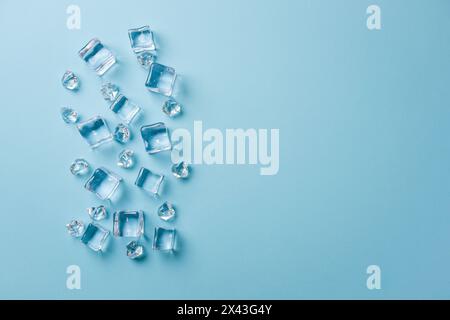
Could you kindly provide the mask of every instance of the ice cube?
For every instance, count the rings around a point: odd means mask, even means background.
[[[114,213],[113,229],[113,233],[115,237],[133,237],[138,238],[144,234],[144,215],[142,211],[118,211]]]
[[[153,33],[149,27],[150,26],[142,26],[144,27],[129,29],[128,31],[131,47],[134,53],[139,53],[143,51],[153,51],[157,49],[154,42]]]
[[[136,105],[123,95],[119,94],[115,101],[111,104],[110,109],[112,111],[118,115],[125,123],[126,124],[130,124],[135,118],[138,114],[140,112],[141,108]]]
[[[109,237],[110,232],[96,223],[90,223],[87,227],[82,237],[81,236],[81,241],[90,248],[95,251],[103,251],[106,247],[107,241]]]
[[[144,143],[145,149],[149,154],[153,154],[158,153],[164,151],[168,151],[172,149],[172,146],[168,130],[164,123],[159,122],[154,124],[142,126],[140,130],[142,138]]]
[[[92,192],[98,196],[102,200],[109,200],[113,196],[120,184],[122,180],[122,178],[110,171],[102,167],[95,170],[84,186],[88,191]]]
[[[175,251],[176,247],[176,230],[174,229],[167,229],[159,227],[156,227],[154,232],[153,245],[153,249],[155,250],[162,251],[171,252]]]
[[[109,49],[106,48],[98,39],[94,38],[89,41],[79,52],[79,56],[87,63],[89,67],[95,71],[97,75],[101,76],[107,71],[116,63],[116,59]]]
[[[95,116],[95,117],[79,123],[77,127],[80,134],[85,140],[93,149],[98,147],[104,143],[112,141],[113,137],[108,127],[106,122],[103,118],[99,116]]]
[[[148,90],[168,96],[171,96],[172,94],[176,78],[175,69],[155,62],[150,65],[149,73],[145,85]]]
[[[164,179],[163,175],[156,174],[147,169],[143,167],[142,167],[139,172],[137,178],[135,182],[135,185],[144,190],[151,193],[153,196],[158,197],[160,192],[161,185]]]

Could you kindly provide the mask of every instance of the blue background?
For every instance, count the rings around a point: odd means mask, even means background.
[[[192,298],[450,298],[450,231],[450,154],[449,150],[450,2],[444,0],[422,1],[286,1],[180,1],[57,1],[0,1],[1,53],[1,112],[0,141],[2,146],[0,192],[2,204],[0,242],[0,298],[124,298],[151,299]],[[72,217],[88,218],[84,208],[101,203],[83,188],[84,179],[72,176],[67,168],[75,157],[84,157],[94,166],[103,165],[125,177],[127,196],[112,209],[142,209],[147,213],[146,234],[150,239],[155,225],[162,225],[154,214],[159,204],[132,186],[140,165],[169,174],[168,156],[146,156],[136,128],[131,146],[138,154],[138,167],[127,172],[115,166],[119,145],[91,151],[73,127],[64,124],[59,115],[60,106],[72,106],[86,118],[100,113],[113,125],[117,122],[99,93],[101,81],[78,57],[77,52],[91,37],[98,37],[117,55],[121,65],[105,77],[121,86],[122,92],[145,109],[145,124],[164,120],[170,128],[192,128],[194,120],[202,120],[205,128],[280,128],[280,169],[277,176],[260,176],[258,166],[195,166],[192,179],[183,184],[169,176],[163,196],[176,204],[179,215],[173,225],[179,230],[182,248],[177,256],[167,256],[150,251],[146,261],[136,263],[125,257],[123,240],[114,240],[107,253],[100,256],[68,236],[64,226]],[[169,121],[160,111],[163,98],[144,90],[146,71],[139,67],[129,45],[127,29],[147,24],[154,29],[161,63],[173,66],[182,77],[184,116]],[[382,31],[369,31],[366,26],[366,7],[375,3],[382,8]],[[59,80],[67,68],[77,72],[83,84],[76,95],[62,88]],[[382,269],[382,290],[366,289],[366,268],[373,263]],[[66,289],[66,267],[73,264],[81,267],[81,290]],[[68,30],[66,8],[70,3],[81,7],[81,30]],[[111,218],[102,224],[112,229]]]

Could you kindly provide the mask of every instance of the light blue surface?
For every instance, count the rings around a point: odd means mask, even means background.
[[[66,299],[115,298],[136,299],[199,298],[450,298],[450,169],[450,58],[450,2],[445,0],[421,1],[330,1],[197,1],[48,1],[0,1],[1,54],[1,114],[0,139],[2,150],[0,189],[2,208],[0,243],[0,298],[49,298]],[[182,183],[171,176],[168,156],[146,154],[136,125],[130,146],[138,153],[138,164],[130,172],[115,166],[120,147],[118,143],[92,152],[76,130],[62,121],[58,110],[63,106],[73,106],[85,119],[98,113],[106,117],[112,129],[117,121],[99,92],[101,81],[77,55],[79,49],[96,36],[118,56],[119,66],[105,76],[119,85],[125,95],[142,107],[145,115],[140,124],[164,121],[171,129],[184,127],[192,131],[193,120],[202,120],[204,128],[280,128],[280,171],[276,176],[260,176],[258,166],[195,166],[191,180]],[[125,242],[117,239],[103,257],[70,238],[63,226],[73,217],[88,219],[86,208],[102,203],[83,188],[84,180],[70,175],[69,164],[76,158],[84,157],[94,166],[105,166],[124,177],[127,191],[116,209],[145,210],[148,258],[139,264],[126,258]],[[183,116],[170,120],[160,111],[164,98],[148,92],[144,86],[147,73],[138,65],[128,39],[127,29],[148,24],[153,28],[159,49],[158,61],[175,68],[186,86],[180,101],[185,108]],[[168,175],[161,202],[155,201],[132,185],[141,165]],[[176,257],[150,251],[154,226],[176,226],[183,246]],[[369,31],[366,27],[366,7],[376,2],[382,9],[382,31]],[[172,225],[159,222],[155,211],[164,199],[175,203],[178,217]],[[366,268],[373,263],[382,269],[382,291],[366,289]],[[81,78],[80,92],[72,93],[61,87],[60,78],[69,67]],[[66,267],[73,264],[81,266],[81,290],[66,290]],[[66,29],[67,5],[76,3],[81,9],[81,30]],[[112,230],[112,216],[103,225]]]

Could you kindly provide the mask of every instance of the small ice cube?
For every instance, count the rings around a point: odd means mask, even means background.
[[[117,98],[119,94],[119,90],[118,86],[109,82],[105,83],[104,83],[101,88],[101,93],[103,97],[106,101],[113,102]]]
[[[60,110],[61,116],[64,122],[68,124],[74,124],[79,121],[79,116],[77,112],[74,110],[70,108],[66,107],[62,107]]]
[[[115,129],[114,132],[114,139],[118,142],[123,144],[127,143],[130,139],[131,135],[129,128],[126,125],[122,124],[118,124]]]
[[[82,176],[88,173],[90,169],[89,163],[85,160],[80,158],[81,159],[75,159],[71,165],[70,167],[70,171],[73,175],[78,176]]]
[[[181,162],[173,165],[171,170],[173,175],[177,178],[180,179],[184,179],[188,178],[190,172],[190,168],[187,162],[183,161]]]
[[[81,237],[83,233],[84,229],[84,225],[82,221],[73,219],[73,220],[70,221],[66,226],[68,233],[73,237]]]
[[[137,54],[136,55],[137,59],[139,64],[145,68],[148,69],[152,63],[156,60],[156,54],[152,52],[148,51],[144,51]]]
[[[181,105],[174,99],[173,98],[169,98],[164,104],[162,108],[163,113],[170,117],[174,117],[180,114],[182,109]]]
[[[121,151],[119,155],[118,156],[118,160],[117,165],[120,167],[127,169],[127,168],[131,168],[134,164],[134,153],[133,151],[129,149],[124,149],[126,150]]]
[[[126,247],[127,251],[127,256],[131,259],[138,259],[143,257],[144,253],[144,247],[136,241],[132,241],[128,243]]]
[[[99,221],[105,219],[107,216],[107,211],[105,207],[106,206],[101,205],[100,206],[87,208],[88,215],[90,216],[92,220]]]
[[[168,221],[173,220],[173,219],[175,216],[175,209],[173,205],[169,202],[165,201],[158,209],[158,216],[164,221]]]
[[[61,82],[64,88],[65,88],[72,91],[76,91],[79,87],[79,81],[78,77],[72,72],[73,71],[67,70],[64,74],[61,80]]]

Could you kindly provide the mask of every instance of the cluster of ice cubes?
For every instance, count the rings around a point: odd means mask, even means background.
[[[112,112],[116,115],[120,122],[112,132],[105,119],[100,114],[87,119],[80,119],[78,112],[69,107],[61,107],[61,116],[65,123],[74,125],[81,136],[91,148],[95,149],[114,140],[122,145],[128,144],[132,135],[132,125],[143,111],[140,107],[123,94],[117,85],[109,82],[103,82],[100,92]],[[144,86],[150,91],[167,97],[161,111],[169,117],[175,117],[181,113],[182,107],[172,96],[177,75],[174,69],[156,62],[156,48],[152,30],[147,26],[129,29],[128,33],[132,51],[136,56],[138,63],[149,72]],[[81,220],[75,219],[69,222],[66,226],[70,235],[77,238],[94,251],[105,252],[110,238],[110,231],[98,222],[109,218],[107,206],[100,205],[87,208],[87,215],[90,221],[87,225]],[[97,168],[91,172],[91,167],[85,159],[79,158],[70,165],[70,172],[76,176],[85,176],[90,173],[83,187],[96,195],[99,199],[112,204],[112,200],[122,186],[123,180],[119,175],[104,167]],[[118,210],[113,213],[112,233],[115,238],[132,238],[126,246],[126,255],[133,260],[144,256],[144,247],[140,240],[144,236],[145,214],[142,210]],[[81,59],[101,77],[112,67],[118,63],[114,55],[98,38],[93,38],[78,52]],[[146,152],[150,155],[172,150],[172,145],[168,129],[163,121],[141,126],[139,131]],[[166,179],[164,175],[140,165],[134,185],[158,200]],[[172,228],[154,227],[153,250],[174,252],[176,248],[176,230]],[[118,154],[117,166],[123,169],[131,169],[136,165],[135,152],[127,147]],[[157,208],[156,215],[164,222],[172,221],[175,217],[175,208],[171,202],[166,201]],[[69,69],[64,74],[61,80],[63,87],[74,92],[80,88],[80,79]],[[178,179],[187,179],[191,170],[185,161],[171,166],[172,175]]]

